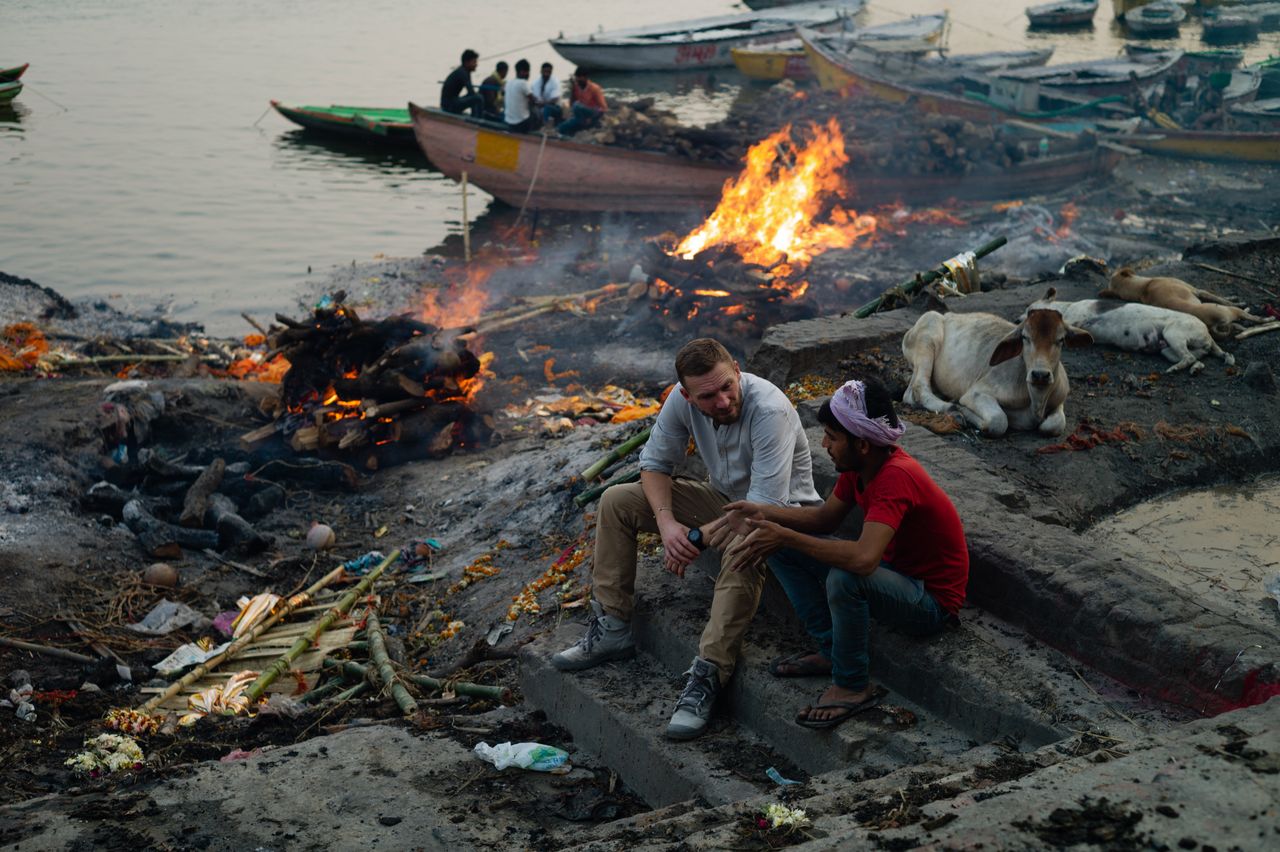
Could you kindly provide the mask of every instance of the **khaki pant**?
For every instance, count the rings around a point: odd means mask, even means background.
[[[597,533],[592,573],[594,596],[609,614],[629,622],[633,614],[637,556],[637,533],[642,532],[658,533],[656,520],[639,483],[613,486],[604,493],[598,514]],[[758,607],[765,579],[763,565],[736,572],[722,570],[717,578],[709,618],[700,640],[699,655],[718,667],[722,685],[731,675],[747,628]],[[672,485],[672,512],[677,520],[689,527],[699,527],[722,515],[722,506],[731,501],[708,484],[675,478]]]

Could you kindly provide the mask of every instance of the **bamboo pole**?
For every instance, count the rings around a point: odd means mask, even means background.
[[[377,614],[370,611],[366,619],[370,656],[375,666],[374,671],[376,676],[389,690],[392,697],[404,715],[408,716],[417,713],[417,704],[397,678],[385,645],[385,638]]]
[[[647,441],[651,433],[651,429],[646,429],[616,447],[581,473],[582,478],[588,480],[596,478],[610,465],[624,458]]]
[[[464,170],[461,175],[462,209],[464,250],[464,257],[466,262],[469,263],[471,259],[470,226],[468,211],[468,173]]]
[[[634,470],[611,479],[607,482],[584,491],[574,498],[575,505],[581,507],[601,496],[606,490],[613,486],[638,481],[640,477],[640,471]]]
[[[339,703],[358,696],[370,688],[370,684],[366,681],[363,681],[334,696],[333,701]]]
[[[246,695],[251,703],[257,702],[265,691],[278,677],[286,672],[294,660],[312,646],[323,632],[352,607],[358,598],[367,592],[377,578],[400,557],[400,551],[396,550],[385,557],[383,561],[350,590],[322,617],[316,622],[280,657],[261,673],[257,679],[246,691]]]
[[[934,281],[945,276],[948,270],[940,264],[937,268],[929,270],[887,291],[859,308],[852,315],[857,318],[864,318],[876,312],[883,303],[888,293],[895,291],[905,294],[909,294]],[[975,259],[980,259],[990,254],[1007,243],[1007,237],[999,236],[975,250],[974,255]]]
[[[510,688],[460,681],[450,684],[451,689],[457,694],[499,701],[508,705],[514,703],[514,696]],[[337,668],[344,677],[354,679],[366,677],[366,667],[354,661],[341,661],[328,658],[322,664],[328,668]],[[426,675],[403,675],[412,683],[434,692],[442,691],[447,682]]]
[[[344,682],[341,677],[334,677],[325,683],[312,689],[299,697],[298,701],[303,704],[313,704],[342,688]]]
[[[144,712],[150,712],[182,689],[215,669],[223,662],[234,657],[245,647],[254,641],[263,633],[309,600],[316,594],[343,574],[343,570],[340,566],[321,578],[309,588],[279,605],[276,611],[260,624],[236,640],[223,652],[201,664],[168,687],[165,691],[146,702],[140,709]]]

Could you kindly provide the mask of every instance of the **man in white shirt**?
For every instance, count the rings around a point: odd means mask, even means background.
[[[553,67],[551,63],[545,61],[540,68],[540,78],[532,83],[532,92],[534,103],[540,114],[540,119],[542,123],[556,124],[563,120],[563,110],[560,102],[562,93],[561,82],[553,76]]]
[[[531,66],[527,59],[521,59],[515,63],[515,76],[506,81],[504,95],[504,121],[511,132],[529,132],[538,126],[538,121],[531,113],[533,98],[529,81]]]

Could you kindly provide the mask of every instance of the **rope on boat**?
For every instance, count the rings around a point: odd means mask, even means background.
[[[549,135],[544,129],[542,136],[531,180],[514,225],[513,230],[522,220],[527,208],[527,206],[539,175],[541,162],[545,148],[545,144]]]
[[[530,44],[511,49],[498,53],[486,55],[478,58],[481,60],[486,60],[493,59],[509,55],[516,52],[533,48],[545,44],[548,39],[541,39]]]

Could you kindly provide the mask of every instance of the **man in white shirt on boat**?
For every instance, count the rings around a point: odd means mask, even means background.
[[[504,121],[511,132],[529,132],[538,126],[538,122],[532,114],[533,99],[529,79],[531,66],[527,59],[521,59],[515,63],[515,76],[507,80],[504,93]]]
[[[561,105],[562,89],[560,81],[553,76],[553,65],[549,62],[544,62],[540,69],[540,77],[532,83],[531,89],[535,106],[538,111],[541,122],[545,124],[555,124],[563,120],[563,109]]]

